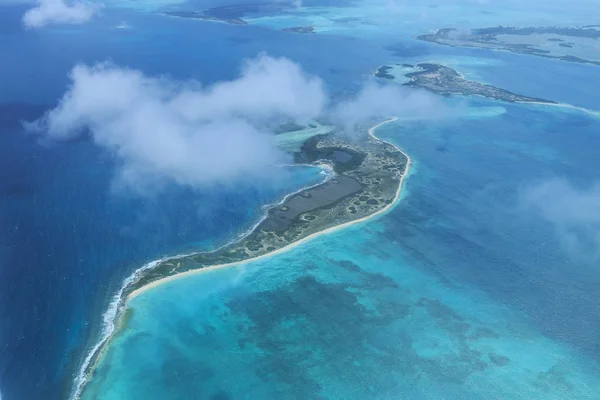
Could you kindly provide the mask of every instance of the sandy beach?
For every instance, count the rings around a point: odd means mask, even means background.
[[[263,259],[286,252],[321,235],[327,234],[349,226],[361,223],[371,219],[386,212],[394,206],[399,198],[402,190],[403,183],[411,164],[411,159],[404,151],[394,144],[378,138],[374,135],[374,131],[378,128],[388,123],[398,120],[396,116],[374,126],[368,130],[368,134],[376,140],[383,141],[392,145],[407,158],[407,164],[404,170],[399,183],[393,202],[388,205],[384,208],[371,215],[317,232],[272,252],[256,257],[237,262],[215,265],[195,270],[188,271],[175,275],[160,279],[134,291],[128,295],[128,300],[137,296],[163,284],[192,275],[200,274],[224,268],[231,267]]]

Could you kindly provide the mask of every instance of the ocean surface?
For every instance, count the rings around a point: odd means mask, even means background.
[[[87,399],[174,399],[198,396],[209,399],[269,398],[478,399],[596,399],[600,389],[598,322],[598,264],[578,263],[561,250],[561,245],[549,227],[528,213],[520,199],[524,187],[554,173],[580,180],[594,179],[598,161],[592,148],[598,144],[600,123],[578,112],[559,112],[522,106],[507,106],[504,115],[470,118],[449,125],[418,122],[399,123],[381,128],[381,136],[401,145],[417,161],[400,203],[390,212],[372,221],[322,236],[283,254],[229,269],[213,271],[164,284],[132,299],[125,329],[117,335],[82,398]],[[469,107],[488,107],[494,103],[476,100]],[[586,141],[589,151],[573,143]],[[533,131],[531,121],[544,121]]]
[[[272,258],[169,282],[131,300],[125,328],[115,338],[83,395],[83,399],[317,399],[362,398],[385,399],[597,399],[600,392],[600,261],[583,246],[575,253],[567,235],[526,200],[531,189],[559,178],[582,192],[599,180],[600,118],[569,108],[509,104],[473,98],[443,99],[451,112],[425,119],[402,120],[379,129],[376,134],[399,145],[415,161],[400,201],[391,211],[368,222],[325,235]],[[411,7],[409,24],[394,24],[390,15],[381,17],[380,5],[363,8],[368,18],[357,19],[357,9],[310,1],[295,17],[325,29],[316,35],[287,34],[273,29],[281,26],[281,16],[259,15],[249,27],[163,17],[157,11],[174,3],[138,1],[118,9],[109,1],[101,16],[82,26],[59,26],[39,31],[25,31],[19,22],[26,6],[0,6],[0,329],[0,391],[2,400],[67,399],[80,363],[102,334],[102,317],[123,280],[143,264],[163,256],[216,247],[245,231],[261,216],[262,206],[281,199],[285,194],[322,179],[318,168],[290,168],[270,185],[223,186],[201,190],[168,187],[148,198],[112,190],[115,160],[86,140],[48,144],[24,133],[19,121],[36,119],[63,95],[73,65],[107,60],[152,74],[211,82],[236,77],[241,61],[262,51],[291,58],[308,71],[323,77],[332,96],[356,90],[379,65],[395,62],[438,61],[453,66],[466,76],[528,96],[539,97],[600,111],[600,95],[591,83],[600,81],[600,68],[515,54],[434,46],[411,39],[415,32],[437,28],[442,14],[454,24],[483,15],[487,24],[545,18],[546,24],[560,23],[566,10],[553,3],[535,16],[524,5],[494,9],[494,15],[482,14],[478,2],[463,2],[453,13],[428,6],[430,17],[418,22]],[[586,14],[582,6],[569,22],[584,21]],[[198,7],[217,2],[194,2]]]

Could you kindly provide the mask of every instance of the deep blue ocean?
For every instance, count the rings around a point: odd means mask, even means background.
[[[86,139],[48,144],[24,133],[20,121],[36,119],[53,106],[67,88],[69,71],[77,62],[90,64],[107,60],[155,75],[167,74],[176,79],[196,79],[208,83],[236,77],[242,60],[262,52],[291,58],[309,72],[321,76],[332,96],[356,90],[379,65],[394,62],[442,61],[455,66],[469,77],[529,96],[541,97],[600,111],[600,95],[591,83],[600,81],[599,67],[504,53],[439,47],[416,41],[408,34],[347,35],[344,31],[313,35],[291,35],[265,27],[218,24],[164,17],[155,12],[105,8],[100,17],[83,26],[59,26],[39,31],[25,31],[19,22],[26,6],[0,6],[0,389],[2,400],[66,399],[81,361],[100,334],[103,313],[123,280],[143,264],[162,256],[218,246],[251,226],[261,215],[261,206],[322,178],[314,168],[294,168],[267,187],[250,182],[241,188],[225,185],[198,190],[169,187],[149,197],[111,191],[116,161]],[[305,315],[315,324],[328,316],[306,313],[322,294],[339,317],[331,329],[344,329],[365,315],[347,311],[357,302],[369,309],[370,290],[396,284],[446,305],[467,319],[475,315],[482,326],[496,321],[517,321],[528,328],[496,327],[501,338],[528,331],[539,349],[532,357],[553,349],[565,362],[564,370],[584,364],[592,376],[600,363],[600,273],[597,263],[575,257],[564,249],[553,225],[522,204],[523,193],[538,183],[560,177],[583,189],[599,179],[600,119],[575,110],[537,106],[512,105],[480,99],[446,99],[450,109],[463,110],[460,117],[395,123],[382,129],[382,136],[397,143],[416,161],[401,204],[364,230],[356,228],[323,239],[263,265],[265,278],[256,272],[212,295],[191,297],[198,307],[177,312],[182,322],[193,313],[201,324],[219,327],[208,315],[223,304],[242,321],[251,319],[255,328],[243,338],[250,344],[260,334],[272,339],[274,348],[291,345],[278,339],[284,334],[260,322],[263,309],[272,320],[285,320],[286,307],[295,303],[294,315]],[[172,308],[157,311],[154,321],[147,311],[165,304],[175,307],[182,296],[191,296],[192,290],[182,279],[180,296],[150,292],[138,299],[140,320],[132,320],[133,332],[158,326]],[[254,355],[237,364],[214,366],[205,398],[220,394],[219,384],[231,387],[231,394],[244,393],[243,385],[222,380],[229,369],[243,371]],[[196,356],[208,360],[230,350],[219,336],[206,334]],[[237,281],[239,271],[225,272],[197,279],[197,288],[220,288],[219,283]],[[350,374],[345,378],[376,382],[375,389],[360,398],[394,398],[376,395],[385,384],[372,376],[386,364],[375,360],[368,376]],[[282,386],[271,392],[248,376],[258,397],[303,398]],[[431,398],[440,393],[465,399],[465,393],[441,379],[438,386],[425,379],[421,384],[432,388]],[[120,375],[122,369],[134,371],[137,353],[121,359],[118,346],[111,358],[123,364],[103,376]],[[334,372],[315,369],[310,378],[293,369],[289,375],[304,383],[304,390],[314,390],[314,375]],[[419,399],[420,388],[403,382],[404,398]],[[278,366],[289,368],[305,353],[300,349]],[[394,294],[397,307],[414,307],[414,303]],[[407,329],[428,331],[418,317]],[[381,338],[362,332],[367,348]],[[493,116],[477,116],[477,110],[502,110]],[[518,374],[530,367],[524,360],[516,363]],[[426,379],[445,375],[433,366]],[[178,331],[176,323],[154,343]],[[400,344],[415,343],[416,335],[403,331],[408,339]],[[332,358],[332,367],[344,365],[349,360]],[[372,257],[380,243],[381,266]],[[289,264],[297,267],[295,274],[285,275]],[[114,29],[125,20],[131,29]],[[272,359],[267,372],[277,375]],[[324,328],[318,335],[337,333]],[[354,267],[338,262],[345,257]],[[552,360],[539,368],[546,371]],[[460,332],[454,324],[448,331]],[[597,383],[590,377],[589,389]],[[519,350],[516,344],[507,353]]]

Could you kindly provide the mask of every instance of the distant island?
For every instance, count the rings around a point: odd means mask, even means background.
[[[248,14],[273,13],[289,8],[289,4],[275,3],[229,5],[210,8],[199,11],[167,11],[162,14],[170,16],[182,18],[198,19],[208,21],[224,22],[229,24],[242,25],[249,24],[242,18]]]
[[[173,257],[158,261],[139,270],[123,288],[118,296],[118,309],[123,310],[115,318],[115,326],[120,327],[127,323],[128,315],[125,305],[128,299],[164,282],[186,275],[235,265],[242,262],[276,253],[319,234],[367,219],[388,209],[399,199],[402,183],[410,165],[410,158],[396,146],[375,136],[373,131],[384,124],[397,119],[393,118],[379,123],[368,130],[363,129],[351,138],[332,132],[309,137],[294,154],[295,163],[302,165],[310,164],[324,167],[330,170],[330,177],[321,184],[305,188],[288,196],[268,210],[264,218],[248,233],[238,240],[213,251]],[[111,335],[96,346],[84,363],[83,382],[88,380],[115,330]],[[293,134],[318,129],[318,124],[301,125],[289,123],[280,126],[276,131],[276,135]],[[84,389],[84,383],[78,390]]]
[[[164,12],[165,15],[182,18],[197,19],[203,20],[210,21],[224,22],[230,24],[242,25],[246,25],[247,22],[239,18],[227,18],[206,14],[205,12],[183,11],[176,11],[174,12]]]
[[[418,36],[418,39],[444,45],[459,47],[471,47],[507,51],[544,57],[579,63],[587,63],[600,66],[600,27],[596,25],[590,25],[577,28],[569,27],[497,27],[467,30],[461,30],[450,28],[439,29],[436,33]]]
[[[543,99],[519,95],[506,90],[472,81],[466,79],[455,70],[449,67],[438,64],[428,63],[421,63],[414,66],[410,64],[396,64],[402,66],[404,77],[409,78],[402,84],[406,86],[422,88],[434,93],[445,96],[454,95],[477,95],[493,99],[511,102],[526,102],[550,104],[557,104],[556,102]],[[386,65],[379,68],[374,75],[380,78],[393,80],[397,77],[390,72],[394,67]]]
[[[313,26],[301,26],[297,27],[293,27],[281,29],[284,32],[291,32],[296,33],[311,34],[316,33],[316,32]]]

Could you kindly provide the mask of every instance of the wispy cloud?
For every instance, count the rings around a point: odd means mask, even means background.
[[[101,6],[97,3],[93,3],[83,0],[74,0],[70,2],[66,0],[38,0],[35,7],[27,11],[23,17],[23,23],[28,28],[40,28],[52,24],[81,24],[92,18],[97,12]]]
[[[88,133],[96,144],[116,155],[121,164],[117,181],[120,185],[143,190],[168,182],[192,186],[246,180],[266,174],[265,169],[285,159],[287,155],[278,148],[269,127],[274,121],[287,120],[302,122],[319,115],[324,108],[327,99],[322,81],[317,77],[307,75],[295,64],[287,59],[261,56],[246,63],[238,79],[205,87],[196,82],[179,82],[164,78],[147,77],[140,71],[104,64],[94,66],[78,65],[71,72],[72,84],[57,106],[37,121],[26,125],[28,130],[38,132],[51,139],[68,139]]]
[[[524,201],[529,207],[554,226],[557,236],[565,250],[577,261],[588,262],[600,262],[600,181],[588,187],[576,187],[564,179],[554,179],[537,185],[524,191]]]
[[[336,124],[343,127],[348,132],[352,132],[357,125],[363,125],[375,116],[379,117],[396,116],[401,118],[406,117],[420,118],[424,117],[431,118],[442,114],[447,110],[438,97],[426,91],[403,87],[395,84],[383,84],[370,80],[362,88],[358,93],[333,107],[331,117]]]

